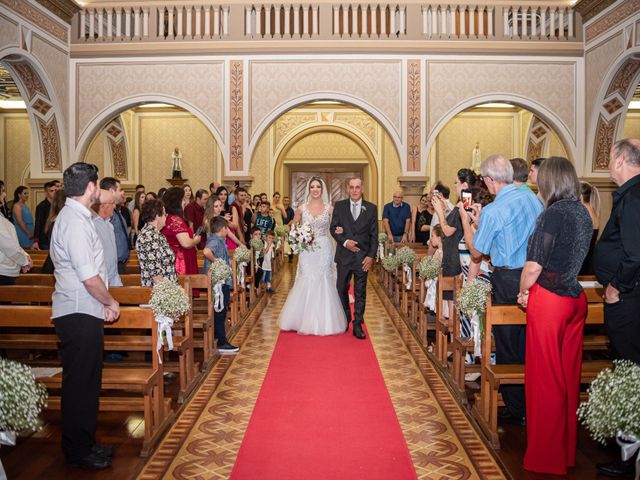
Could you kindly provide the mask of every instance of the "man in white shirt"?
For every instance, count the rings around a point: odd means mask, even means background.
[[[100,203],[93,204],[92,208],[96,214],[92,218],[104,250],[104,259],[107,272],[108,285],[112,287],[118,287],[123,286],[121,279],[118,273],[118,255],[116,243],[114,227],[110,220],[114,214],[116,203],[115,195],[112,190],[101,190],[100,195]]]
[[[431,191],[432,195],[444,201],[445,205],[444,212],[445,217],[453,210],[454,206],[449,199],[450,193],[450,189],[442,184],[443,183],[438,182],[432,187]],[[430,226],[430,231],[433,231],[433,226],[440,224],[440,220],[437,214],[434,214]]]
[[[67,199],[53,226],[50,254],[55,267],[55,291],[52,297],[52,318],[60,341],[63,367],[62,398],[62,447],[67,463],[80,468],[97,470],[109,468],[114,447],[96,444],[95,435],[102,374],[102,360],[104,337],[104,323],[116,320],[119,315],[119,305],[109,293],[103,248],[92,219],[91,205],[99,201],[98,168],[92,164],[78,162],[65,169],[63,180]]]
[[[6,219],[4,216],[0,215],[0,285],[13,285],[20,273],[28,271],[33,265],[31,258],[21,247],[18,240],[15,227],[12,222]]]

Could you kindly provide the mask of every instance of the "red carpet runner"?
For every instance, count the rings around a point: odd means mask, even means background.
[[[302,479],[306,480],[355,479],[375,479],[394,480],[415,479],[416,475],[405,441],[369,339],[364,341],[355,339],[351,333],[329,337],[301,336],[291,332],[283,332],[279,336],[273,356],[230,478],[237,480]]]

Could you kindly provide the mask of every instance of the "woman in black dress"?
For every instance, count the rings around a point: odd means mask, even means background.
[[[580,182],[580,199],[582,204],[587,210],[591,218],[593,227],[589,250],[580,270],[579,275],[594,275],[593,262],[593,254],[597,240],[599,231],[599,219],[600,197],[599,190],[594,186],[587,182]]]
[[[418,205],[412,209],[412,223],[414,227],[412,242],[421,243],[426,245],[430,236],[430,224],[433,217],[434,211],[431,201],[430,194],[423,194],[421,197]]]

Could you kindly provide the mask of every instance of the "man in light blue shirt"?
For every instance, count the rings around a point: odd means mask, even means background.
[[[528,240],[535,227],[537,218],[543,209],[543,205],[532,191],[518,188],[513,182],[513,165],[501,155],[495,155],[487,158],[481,165],[481,173],[485,184],[490,192],[496,195],[495,200],[481,211],[478,228],[470,246],[472,262],[469,268],[469,279],[477,277],[483,256],[489,256],[494,269],[491,279],[493,304],[517,304],[521,271],[526,261]],[[496,363],[501,364],[524,363],[525,326],[501,326],[493,328],[496,344]],[[503,419],[523,424],[525,420],[524,388],[518,384],[500,387],[509,415],[503,414]],[[470,230],[469,217],[466,213],[460,213],[465,233]]]
[[[115,199],[111,190],[101,190],[100,195],[100,203],[93,204],[92,208],[96,214],[92,219],[103,248],[104,263],[107,271],[107,279],[109,287],[119,287],[123,286],[121,279],[118,273],[118,263],[116,243],[114,232],[114,228],[110,221],[113,216],[115,207]]]

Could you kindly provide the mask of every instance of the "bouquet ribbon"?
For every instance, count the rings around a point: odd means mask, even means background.
[[[437,278],[432,280],[425,280],[426,294],[424,304],[425,307],[434,312],[436,307],[437,285]]]
[[[408,265],[403,265],[403,270],[405,271],[407,280],[406,285],[406,289],[410,291],[412,284],[412,270],[410,266]]]
[[[259,252],[255,252],[255,269],[257,270],[259,267]]]
[[[383,259],[384,257],[384,245],[380,243],[379,242],[378,249],[378,257],[379,259]]]
[[[482,337],[480,329],[480,318],[478,312],[474,312],[470,319],[471,331],[471,336],[474,341],[474,357],[481,357],[481,337]]]
[[[159,361],[162,365],[162,359],[160,353],[161,349],[163,348],[164,342],[162,335],[164,333],[166,337],[168,348],[173,351],[173,347],[172,332],[171,328],[173,325],[174,321],[172,318],[162,315],[156,315],[155,320],[157,324],[157,343],[156,348]]]
[[[616,441],[621,448],[621,457],[623,461],[626,461],[633,458],[640,450],[640,438],[639,438],[632,434],[626,434],[622,432],[617,432]],[[634,480],[640,480],[640,454],[635,463],[635,475]]]
[[[4,431],[0,431],[0,445],[4,445],[13,446],[16,444],[16,438],[17,436],[15,432]],[[0,462],[0,480],[6,480],[7,478],[6,474],[1,461]]]
[[[238,282],[243,290],[245,287],[245,273],[244,269],[248,263],[244,262],[240,262],[238,265],[238,269],[237,276]]]
[[[224,298],[222,286],[223,286],[223,282],[217,282],[214,287],[214,308],[215,312],[221,312],[224,308]]]

